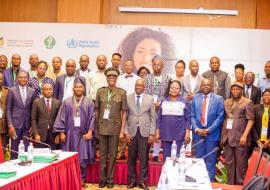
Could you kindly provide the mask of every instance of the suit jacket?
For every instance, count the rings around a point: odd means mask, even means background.
[[[63,100],[64,95],[65,83],[65,79],[67,76],[67,74],[65,74],[58,76],[56,79],[54,93],[54,98],[58,99],[61,103]],[[86,88],[85,83],[85,78],[83,77],[81,77],[75,74],[75,77],[77,77],[81,78],[84,82],[84,85]],[[86,94],[86,89],[85,92]],[[85,93],[84,95],[86,95]]]
[[[217,94],[221,96],[223,96],[224,99],[226,99],[230,98],[230,91],[231,81],[230,77],[227,72],[222,71],[220,70],[216,73],[215,73],[210,70],[202,74],[202,78],[203,77],[207,79],[211,79],[209,80],[214,81],[214,74],[216,74],[217,78],[218,87],[217,88]],[[212,87],[214,87],[214,82],[212,82]]]
[[[183,87],[182,86],[183,92],[183,96],[185,97],[190,93],[191,93],[191,87],[190,80],[191,74],[190,74],[186,76],[185,76],[182,81]],[[192,93],[197,94],[200,90],[200,85],[203,78],[202,76],[198,74],[198,76],[197,80],[196,85],[193,92]]]
[[[31,128],[30,127],[30,117],[33,100],[35,99],[35,92],[32,88],[28,87],[26,87],[26,91],[27,95],[25,103],[25,105],[23,105],[23,103],[18,84],[17,86],[16,84],[15,86],[9,89],[9,91],[7,99],[7,118],[8,126],[12,126],[16,128],[16,129],[20,129],[24,126],[27,129]]]
[[[262,118],[264,111],[264,105],[262,104],[258,104],[260,105],[255,105],[254,110],[255,108],[255,120],[252,130],[253,139],[255,142],[260,139],[262,126]],[[270,123],[268,120],[268,124],[267,139],[269,139],[270,137]],[[268,115],[270,116],[270,108],[268,111]]]
[[[139,127],[141,135],[144,137],[148,137],[149,135],[153,135],[155,134],[156,126],[156,114],[153,97],[144,93],[140,108],[140,112],[137,112],[136,107],[135,97],[135,93],[131,93],[133,94],[127,95],[127,109],[128,107],[127,116],[127,121],[125,130],[129,133],[132,138],[136,135],[137,129]]]
[[[8,92],[8,88],[4,87],[2,87],[2,94],[0,100],[0,104],[3,114],[2,113],[2,118],[0,118],[0,134],[2,133],[6,133],[8,132],[8,128],[6,122],[6,108],[7,98]]]
[[[255,115],[254,106],[252,101],[244,97],[242,97],[236,105],[233,111],[233,102],[232,98],[229,99],[224,102],[225,110],[226,114],[225,119],[223,124],[221,142],[223,145],[228,141],[229,145],[232,147],[236,147],[240,146],[239,143],[240,139],[244,132],[245,131],[248,120],[250,120],[254,121],[255,119]],[[232,129],[226,129],[227,123],[227,119],[230,118],[230,114],[233,112],[233,120]],[[245,146],[249,146],[251,141],[251,135],[249,134],[247,138],[247,142]]]
[[[191,122],[193,131],[194,131],[198,128],[201,129],[206,128],[210,131],[209,132],[207,136],[207,139],[211,141],[219,141],[220,139],[220,135],[224,118],[224,102],[223,97],[220,96],[213,93],[210,94],[210,98],[207,113],[208,111],[207,118],[207,126],[203,127],[201,123],[202,105],[203,99],[203,95],[202,93],[198,93],[193,97],[191,109]],[[194,133],[194,138],[196,139],[200,138],[199,134]]]
[[[261,98],[261,90],[255,86],[253,84],[252,87],[250,97],[249,99],[253,101],[254,104],[260,104]],[[244,89],[243,96],[246,97],[245,93],[245,89],[246,87],[244,84]]]
[[[13,76],[13,74],[12,67],[7,69],[4,71],[4,86],[11,88],[11,87],[15,86],[16,83],[14,83]],[[23,71],[25,71],[21,68],[20,67],[18,72]]]
[[[52,97],[51,104],[51,110],[49,113],[47,110],[46,103],[44,98],[40,98],[34,100],[31,113],[31,126],[33,131],[33,135],[40,135],[41,137],[41,141],[44,142],[46,141],[48,132],[53,130],[53,126],[61,104],[60,101],[53,98]]]

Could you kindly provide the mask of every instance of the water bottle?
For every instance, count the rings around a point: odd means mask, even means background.
[[[160,183],[159,186],[159,190],[168,190],[168,178],[165,168],[163,168],[161,175]]]
[[[185,161],[186,154],[185,156],[186,152],[185,145],[183,144],[180,150],[180,158],[184,159],[181,161]]]
[[[24,156],[25,147],[23,141],[24,140],[20,140],[20,142],[18,148],[18,159],[22,161],[25,161],[24,157],[25,155]]]
[[[173,143],[171,147],[171,156],[172,160],[175,160],[176,159],[177,151],[177,146],[176,141],[173,141]]]
[[[29,161],[33,161],[33,155],[34,149],[33,144],[31,141],[28,147],[28,151],[27,160]]]
[[[185,180],[185,145],[183,144],[180,150],[180,155],[178,169],[178,173],[179,177],[178,182],[179,180],[179,185],[182,185],[183,187]]]

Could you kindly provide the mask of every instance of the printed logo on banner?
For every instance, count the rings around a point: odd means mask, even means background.
[[[3,48],[4,44],[4,40],[3,36],[0,36],[0,48]]]
[[[67,40],[67,47],[70,48],[77,48],[78,46],[78,41],[74,39],[69,39],[71,40]]]
[[[44,44],[47,49],[51,49],[55,46],[56,42],[55,38],[51,36],[49,36],[44,39]]]
[[[73,38],[68,40],[67,40],[66,44],[68,48],[100,48],[100,41],[98,40],[78,40]]]

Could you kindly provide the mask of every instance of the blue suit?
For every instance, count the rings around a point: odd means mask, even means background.
[[[4,76],[4,86],[6,86],[6,87],[10,88],[14,86],[15,86],[16,82],[14,84],[13,74],[12,67],[7,69],[6,69],[3,74]],[[21,71],[25,71],[22,69],[20,67],[18,72]]]
[[[191,121],[193,133],[194,134],[193,139],[195,144],[203,138],[204,139],[203,143],[198,144],[195,148],[195,153],[197,158],[201,158],[210,152],[216,147],[220,145],[219,144],[221,133],[222,126],[224,118],[224,102],[223,97],[210,92],[210,96],[209,103],[207,113],[207,122],[206,126],[202,126],[201,121],[203,98],[204,94],[198,93],[193,97],[191,109]],[[206,164],[210,179],[214,181],[215,172],[215,168],[217,153],[215,152],[206,157],[204,160]],[[208,129],[209,131],[207,136],[205,137],[198,135],[195,131],[197,128],[202,129]]]

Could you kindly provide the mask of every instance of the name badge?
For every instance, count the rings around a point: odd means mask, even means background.
[[[109,119],[110,111],[110,109],[106,108],[104,111],[103,119]]]
[[[80,117],[74,117],[74,126],[76,127],[80,127]]]
[[[266,127],[267,128],[263,127],[262,128],[261,135],[266,136],[267,136],[268,128]]]
[[[233,121],[233,119],[227,119],[227,122],[226,129],[232,129]]]
[[[158,95],[153,95],[154,101],[154,103],[157,103],[158,101]]]
[[[184,104],[181,102],[170,102],[166,101],[162,103],[162,115],[170,115],[183,116],[184,114],[184,112],[185,104]]]

